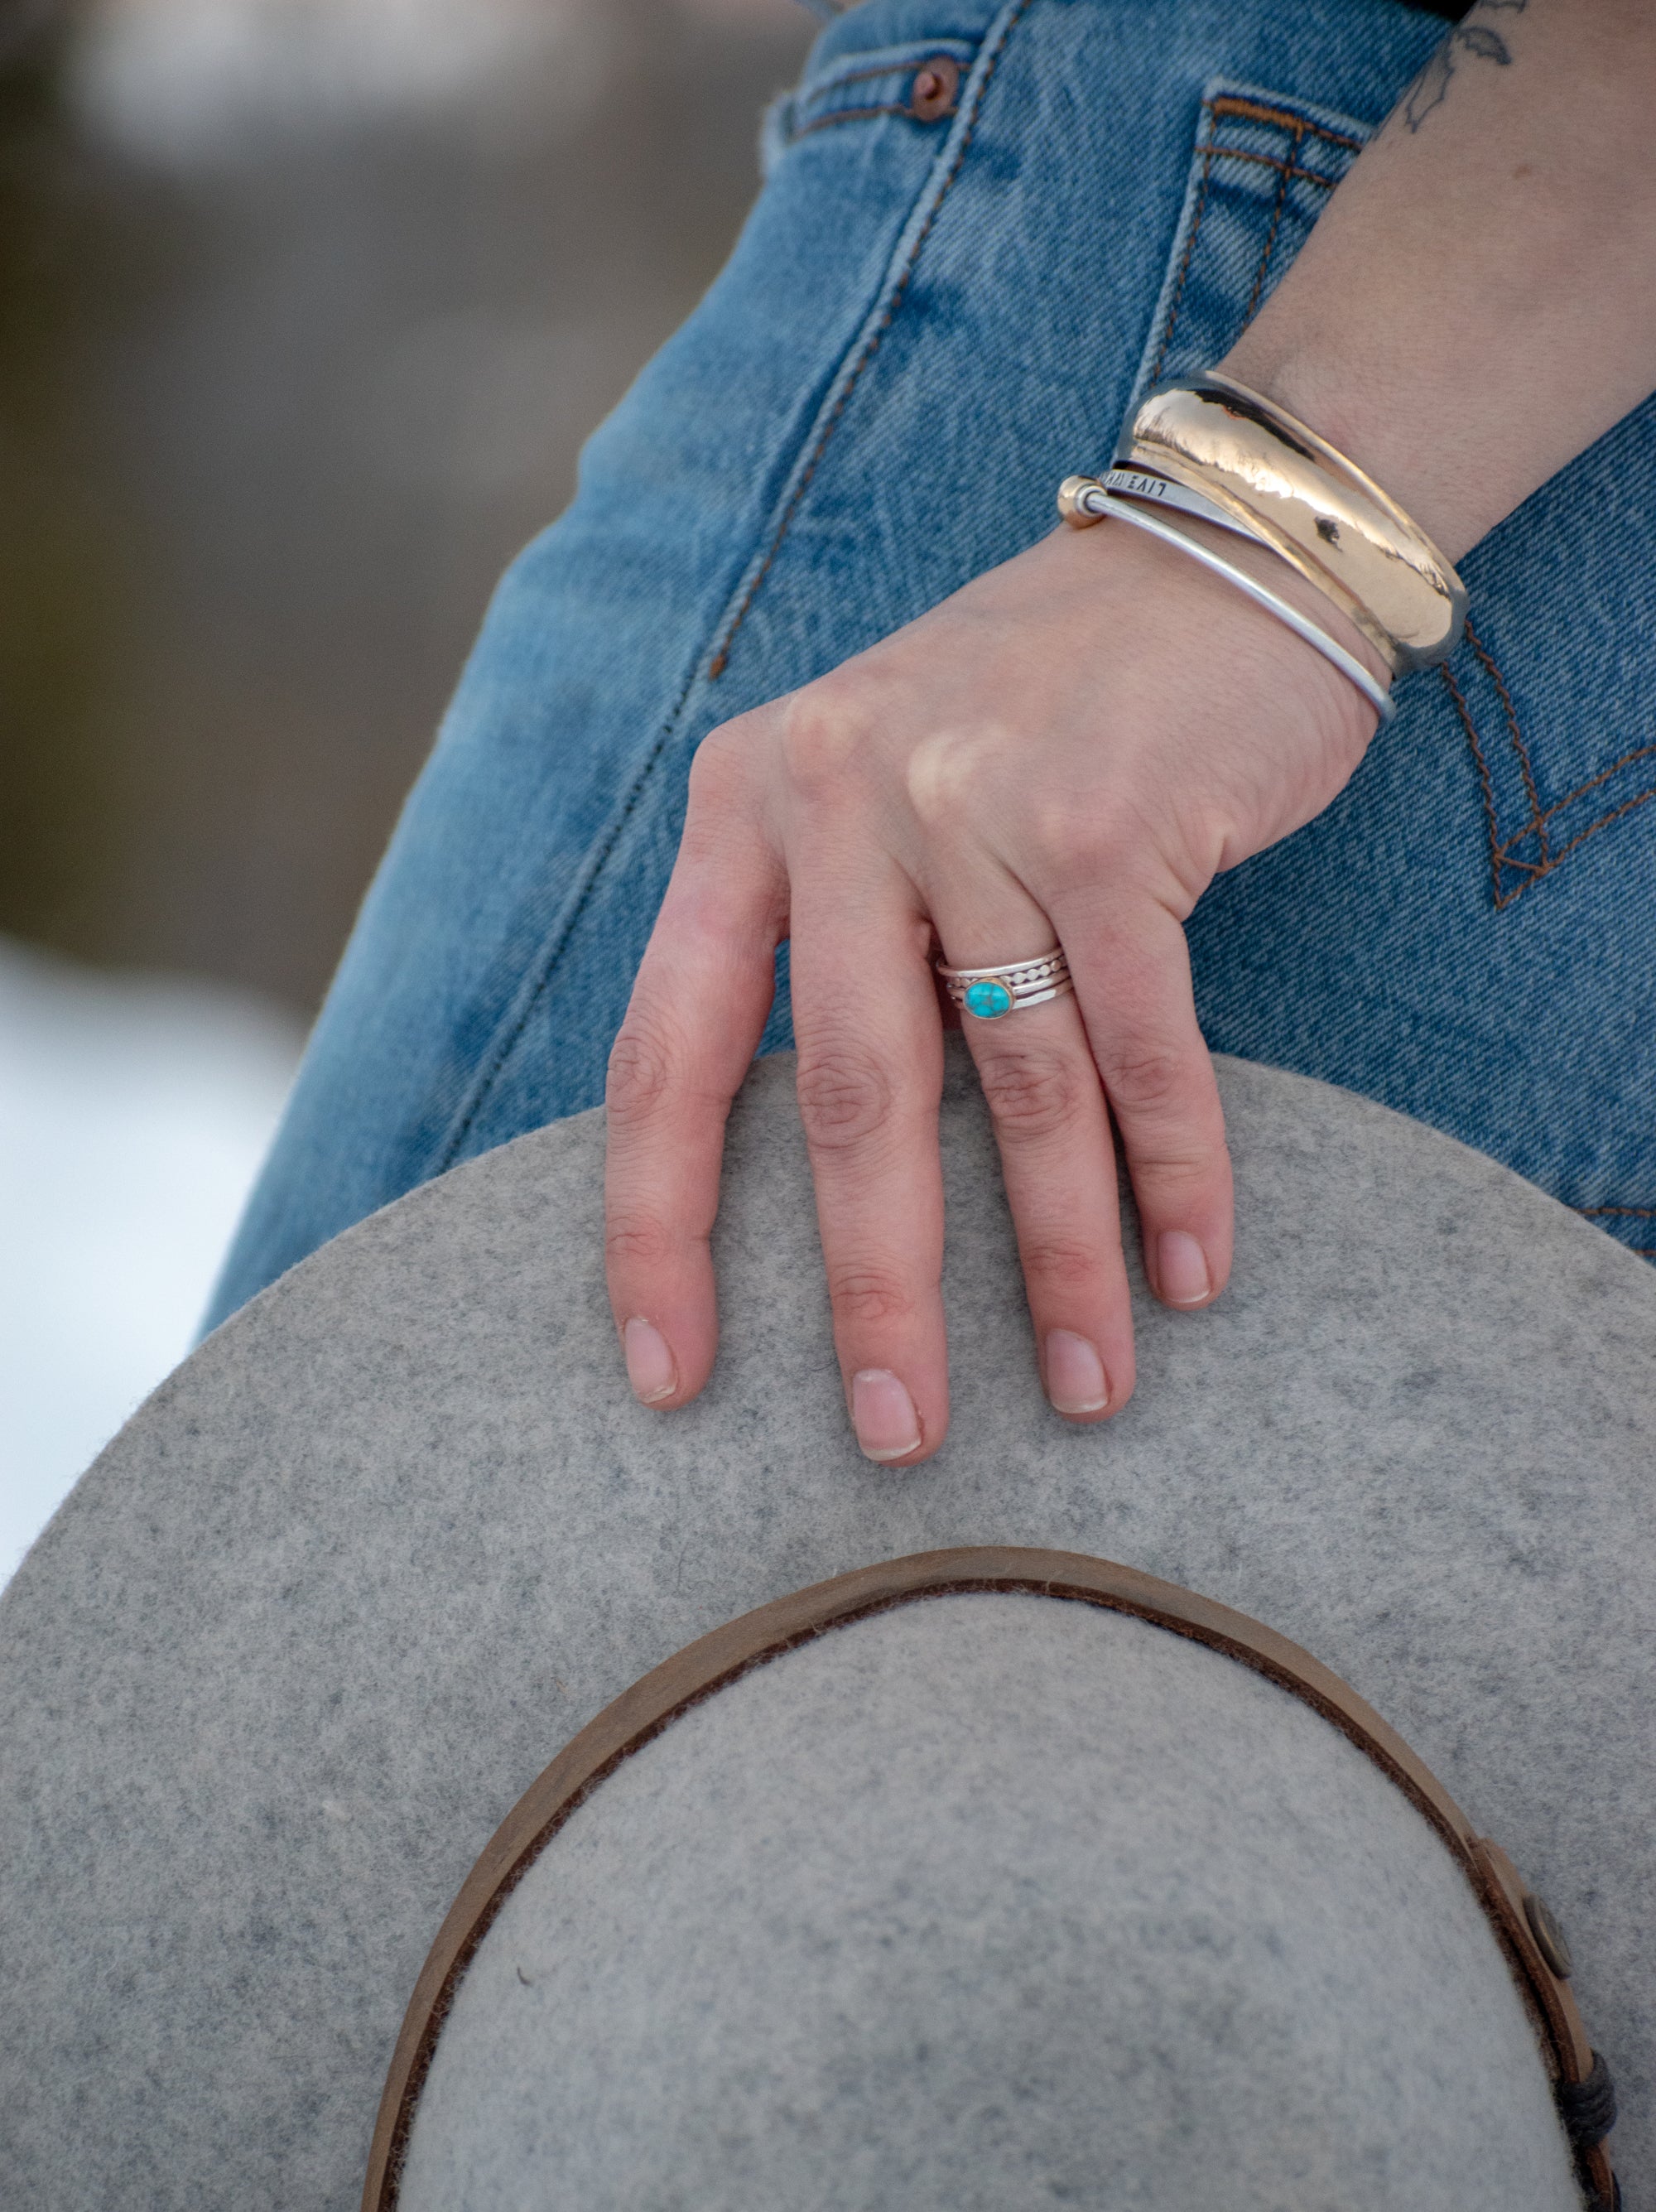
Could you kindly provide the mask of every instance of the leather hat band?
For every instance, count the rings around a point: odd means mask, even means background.
[[[1590,2206],[1608,2212],[1620,2201],[1603,2138],[1615,2120],[1615,2097],[1604,2061],[1592,2048],[1569,1985],[1570,1953],[1553,1917],[1496,1844],[1479,1835],[1447,1790],[1404,1741],[1344,1681],[1298,1646],[1249,1616],[1119,1564],[1071,1553],[1010,1547],[973,1547],[926,1553],[861,1569],[771,1602],[697,1639],[634,1683],[574,1737],[523,1795],[481,1854],[440,1929],[411,1996],[382,2094],[362,2200],[363,2212],[394,2212],[413,2116],[441,2027],[466,1968],[508,1896],[576,1808],[611,1771],[700,1700],[783,1651],[864,1616],[932,1596],[982,1591],[1017,1591],[1089,1603],[1137,1616],[1201,1643],[1265,1675],[1330,1720],[1407,1796],[1462,1867],[1501,1946],[1538,2032]]]

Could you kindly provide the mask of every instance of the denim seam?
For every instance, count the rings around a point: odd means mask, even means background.
[[[933,39],[914,39],[854,58],[858,66],[832,65],[817,76],[801,82],[788,96],[801,104],[825,96],[848,83],[867,81],[876,76],[905,75],[944,55],[967,71],[982,48],[982,34],[976,37],[942,35]]]
[[[1243,328],[1247,330],[1257,312],[1278,235],[1293,174],[1290,166],[1285,163],[1282,165],[1272,217],[1244,315]]]
[[[1548,865],[1550,858],[1544,815],[1528,749],[1524,741],[1509,689],[1495,660],[1477,634],[1469,617],[1465,624],[1466,639],[1495,684],[1506,718],[1510,742],[1517,757],[1539,843],[1543,867]]]
[[[1589,791],[1596,787],[1624,768],[1641,759],[1656,757],[1656,745],[1645,745],[1629,751],[1574,789],[1546,810],[1538,818],[1542,821],[1549,821]],[[1514,844],[1521,841],[1521,836],[1531,833],[1528,827],[1510,842]]]
[[[470,1092],[438,1157],[434,1174],[452,1167],[470,1129],[555,975],[559,962],[604,872],[608,861],[682,719],[697,684],[702,648],[698,647],[682,688],[603,839],[590,858],[584,883],[554,933],[531,986],[523,990],[514,1014],[508,1016],[485,1063],[473,1078]],[[872,333],[822,434],[807,470],[786,509],[780,530],[719,647],[710,677],[723,670],[730,643],[775,555],[804,489],[858,377],[895,313],[938,210],[959,173],[986,90],[1011,32],[1034,0],[1018,0],[1003,21],[999,37],[978,81],[969,115],[955,159],[906,258],[886,312]]]
[[[1340,180],[1301,166],[1290,160],[1249,149],[1228,146],[1215,143],[1206,149],[1210,161],[1233,160],[1253,163],[1277,170],[1285,180],[1307,182],[1331,191]]]
[[[1489,832],[1493,902],[1496,911],[1504,910],[1594,836],[1656,797],[1656,784],[1635,793],[1561,846],[1551,845],[1545,825],[1580,798],[1635,761],[1656,756],[1656,745],[1635,748],[1544,809],[1541,806],[1530,757],[1509,689],[1495,660],[1468,622],[1466,641],[1494,684],[1507,721],[1508,739],[1518,763],[1532,809],[1531,818],[1513,836],[1501,839],[1494,788],[1484,750],[1467,699],[1447,662],[1439,669],[1467,738],[1479,777]],[[1532,835],[1537,838],[1543,858],[1533,861],[1519,857],[1514,848]],[[1505,886],[1502,870],[1518,871],[1520,879],[1510,890]]]
[[[717,681],[726,669],[731,646],[773,564],[834,434],[864,373],[905,299],[918,259],[965,161],[988,88],[1016,24],[1034,1],[1017,0],[1003,21],[998,39],[986,58],[970,94],[971,108],[962,111],[963,126],[951,165],[933,195],[931,208],[911,243],[883,312],[849,374],[786,503],[770,545],[716,646],[707,669],[708,681]]]
[[[786,143],[792,146],[807,136],[834,125],[889,116],[905,118],[926,129],[953,116],[958,109],[954,106],[925,118],[916,116],[910,102],[890,102],[840,110],[817,118],[792,132]]]
[[[838,75],[823,78],[818,84],[810,88],[811,93],[823,94],[851,83],[912,72],[925,65],[923,61],[887,62],[848,70]],[[801,97],[807,96],[802,90]]]
[[[440,1154],[434,1173],[441,1174],[453,1165],[472,1126],[551,980],[558,963],[604,872],[605,866],[644,793],[657,763],[671,739],[696,684],[701,653],[699,646],[688,674],[623,800],[588,862],[585,881],[559,924],[533,981],[485,1064],[474,1076],[469,1097]]]
[[[1351,134],[1338,132],[1298,114],[1288,107],[1273,107],[1235,95],[1215,94],[1203,104],[1214,117],[1234,116],[1289,130],[1298,137],[1309,133],[1356,153],[1364,149],[1365,142]]]
[[[1207,208],[1214,162],[1220,159],[1236,159],[1276,168],[1282,176],[1277,207],[1245,320],[1252,320],[1274,248],[1289,183],[1301,180],[1331,191],[1337,180],[1281,158],[1222,144],[1210,136],[1202,143],[1202,179],[1198,198],[1160,343],[1147,380],[1151,386],[1157,380],[1175,333],[1187,278]],[[1337,132],[1283,108],[1272,108],[1232,95],[1214,95],[1203,101],[1204,128],[1211,131],[1220,116],[1235,116],[1290,131],[1297,145],[1307,134],[1352,150],[1361,150],[1362,143],[1348,134]]]

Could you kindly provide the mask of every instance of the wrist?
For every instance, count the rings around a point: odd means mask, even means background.
[[[1249,659],[1258,672],[1266,671],[1279,708],[1295,704],[1311,712],[1320,726],[1361,755],[1376,728],[1375,711],[1350,679],[1267,610],[1254,605],[1230,582],[1113,517],[1081,532],[1062,527],[1046,542],[1060,559],[1102,563],[1103,577],[1143,576],[1159,598],[1171,592],[1175,605],[1190,610],[1204,638],[1223,634],[1240,647],[1250,637],[1259,650]],[[1391,674],[1383,656],[1343,612],[1268,548],[1192,516],[1177,518],[1178,534],[1249,577],[1292,607],[1366,669],[1382,693],[1389,688]]]
[[[1285,601],[1313,623],[1359,661],[1384,689],[1391,687],[1392,672],[1379,650],[1337,604],[1268,548],[1195,517],[1180,517],[1179,529],[1216,552]],[[1270,615],[1260,612],[1260,621],[1270,622]]]
[[[1446,427],[1458,421],[1453,398],[1417,380],[1404,394],[1364,366],[1354,364],[1313,342],[1291,344],[1249,331],[1216,368],[1295,416],[1371,477],[1454,563],[1523,495],[1511,496],[1488,470],[1478,480]]]

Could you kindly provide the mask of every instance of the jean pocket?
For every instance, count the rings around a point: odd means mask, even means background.
[[[888,122],[923,139],[937,135],[956,112],[961,87],[976,55],[977,42],[956,37],[941,37],[855,53],[840,53],[806,74],[798,88],[774,101],[766,114],[761,139],[761,165],[767,178],[787,149],[804,139],[844,127]]]
[[[1156,381],[1194,374],[1213,366],[1235,343],[1294,259],[1337,186],[1376,126],[1296,98],[1222,79],[1210,82],[1204,94],[1181,214],[1137,377],[1136,398]]]

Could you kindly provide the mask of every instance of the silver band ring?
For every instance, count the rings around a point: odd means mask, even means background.
[[[978,1019],[998,1019],[1014,1011],[1052,1000],[1074,990],[1067,957],[1060,946],[1046,954],[1022,961],[968,969],[952,969],[938,960],[936,969],[953,1004]]]

